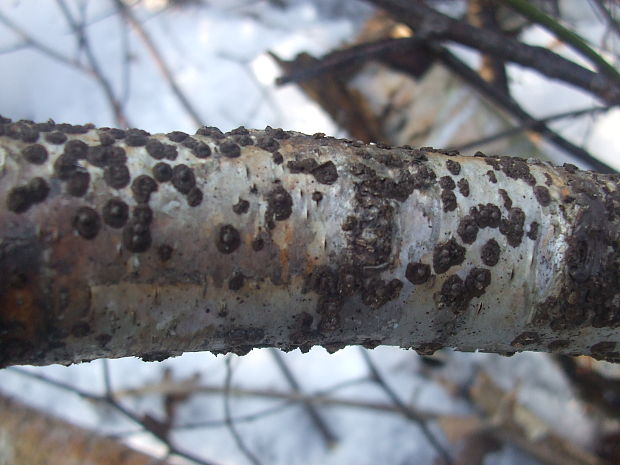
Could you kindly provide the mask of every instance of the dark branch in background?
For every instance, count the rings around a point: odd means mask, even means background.
[[[535,130],[541,124],[551,123],[559,120],[575,118],[587,115],[592,115],[608,111],[612,107],[603,107],[598,106],[588,108],[564,112],[556,114],[543,118],[522,123],[518,126],[504,130],[492,135],[488,136],[457,146],[449,146],[445,149],[452,150],[463,151],[484,145],[505,138],[514,136],[525,131]]]
[[[131,26],[143,42],[147,50],[150,54],[162,74],[166,80],[171,90],[177,98],[184,109],[192,119],[193,123],[197,126],[203,125],[203,121],[198,112],[184,93],[179,86],[174,76],[163,57],[157,48],[152,38],[133,14],[130,8],[125,5],[122,0],[113,0],[119,12]]]
[[[245,457],[254,465],[262,465],[261,461],[258,458],[248,447],[239,433],[236,429],[232,418],[230,404],[230,392],[232,377],[231,357],[230,356],[226,358],[226,372],[224,398],[224,405],[226,424],[238,447]]]
[[[372,59],[379,58],[384,54],[396,50],[406,53],[423,46],[429,50],[448,68],[477,90],[486,98],[509,113],[528,129],[541,135],[554,145],[581,161],[588,167],[604,173],[610,173],[615,171],[605,163],[592,156],[589,152],[567,140],[548,127],[545,123],[531,116],[513,99],[499,88],[481,78],[476,72],[444,48],[416,37],[401,39],[388,39],[376,42],[355,46],[341,51],[330,53],[315,64],[309,67],[301,69],[278,79],[278,84],[303,81],[314,78],[324,73],[340,68]]]
[[[413,29],[418,37],[422,37],[430,41],[450,40],[538,71],[548,77],[566,82],[594,94],[609,104],[620,104],[620,83],[614,81],[602,74],[595,73],[542,47],[531,46],[492,31],[479,29],[463,22],[455,20],[425,5],[419,0],[368,0],[372,3],[384,9],[396,18]]]
[[[502,33],[497,20],[497,3],[493,0],[468,0],[468,7],[467,16],[469,23],[478,28],[490,30],[498,33]],[[505,61],[500,57],[487,54],[482,55],[482,66],[480,70],[480,75],[486,80],[496,86],[504,92],[508,94],[509,90],[508,76],[506,72]]]
[[[597,12],[602,15],[610,30],[614,32],[614,34],[620,38],[620,24],[613,16],[609,10],[605,5],[603,0],[590,0]]]
[[[191,461],[199,465],[218,465],[214,462],[210,462],[178,449],[171,443],[169,439],[162,437],[158,431],[150,427],[137,415],[126,408],[112,396],[107,393],[103,396],[96,395],[80,389],[76,387],[21,368],[11,367],[6,369],[22,375],[75,394],[84,399],[107,405],[160,440],[167,448],[170,454],[179,456]],[[107,373],[106,390],[108,389],[107,385],[110,384],[109,373]]]
[[[407,406],[385,380],[381,375],[378,369],[368,354],[366,349],[360,347],[360,352],[367,366],[371,378],[384,392],[399,410],[402,415],[417,425],[428,441],[442,459],[445,465],[451,465],[453,462],[451,457],[445,448],[440,443],[428,426],[425,418],[419,416],[417,412]]]
[[[518,119],[523,124],[532,125],[534,131],[542,135],[551,143],[586,164],[591,169],[604,173],[611,173],[616,172],[605,163],[596,158],[584,149],[574,144],[555,132],[545,124],[538,121],[530,115],[513,99],[485,81],[472,69],[443,47],[431,45],[432,49],[441,62],[486,97]]]
[[[509,7],[528,19],[533,22],[543,27],[552,33],[559,39],[566,43],[574,50],[592,63],[601,72],[605,74],[617,84],[620,83],[620,73],[587,44],[584,39],[574,32],[566,28],[555,19],[550,17],[536,7],[528,1],[518,0],[505,0]]]
[[[302,404],[305,410],[321,434],[324,441],[328,447],[332,447],[337,444],[338,440],[337,436],[333,433],[316,408],[311,402],[302,400]],[[270,348],[269,351],[278,367],[286,379],[293,392],[297,393],[301,393],[302,391],[299,383],[292,372],[289,368],[281,352],[274,348]]]
[[[57,3],[67,22],[77,37],[79,46],[84,52],[90,67],[95,78],[101,87],[112,109],[116,123],[122,127],[129,127],[129,122],[123,112],[120,104],[116,97],[109,81],[104,75],[102,70],[93,52],[88,39],[86,35],[84,25],[77,22],[70,11],[64,0],[57,0]]]

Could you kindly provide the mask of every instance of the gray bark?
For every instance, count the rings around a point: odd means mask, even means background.
[[[429,352],[444,347],[505,353],[528,350],[591,355],[617,361],[620,338],[619,238],[620,202],[617,177],[509,157],[464,157],[427,149],[393,148],[277,130],[220,132],[206,127],[193,136],[177,133],[151,135],[137,130],[120,131],[77,126],[4,121],[0,134],[0,365],[70,363],[104,357],[140,356],[151,361],[188,351],[245,352],[254,347],[307,348],[320,344],[333,351],[348,344],[393,345]]]

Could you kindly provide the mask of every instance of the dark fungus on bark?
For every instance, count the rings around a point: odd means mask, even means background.
[[[240,234],[232,225],[228,224],[220,227],[218,234],[216,238],[216,247],[221,253],[228,254],[232,253],[239,248],[241,241]]]
[[[406,278],[413,284],[419,285],[427,282],[430,277],[431,273],[430,265],[417,262],[418,263],[408,263],[405,274]]]
[[[449,239],[451,240],[438,244],[435,248],[433,258],[433,266],[436,274],[445,273],[450,267],[461,264],[464,260],[465,256],[465,248],[456,242],[454,238]]]

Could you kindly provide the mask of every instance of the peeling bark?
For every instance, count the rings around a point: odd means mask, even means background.
[[[273,346],[288,349],[322,345],[332,352],[348,344],[397,345],[427,353],[442,347],[510,353],[524,349],[590,355],[609,360],[620,360],[619,178],[520,158],[479,156],[464,157],[431,149],[394,148],[267,128],[263,131],[240,128],[225,134],[214,128],[201,128],[192,136],[179,132],[151,135],[144,131],[2,120],[0,135],[0,365],[72,363],[103,357],[140,356],[146,360],[158,360],[187,351],[246,352],[254,347]]]

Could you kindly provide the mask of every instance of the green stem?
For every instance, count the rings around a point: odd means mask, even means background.
[[[599,71],[604,73],[620,83],[620,73],[594,50],[589,46],[581,36],[563,26],[555,19],[549,16],[535,6],[527,0],[505,0],[508,6],[533,22],[538,24],[550,31],[580,54],[593,63]]]

